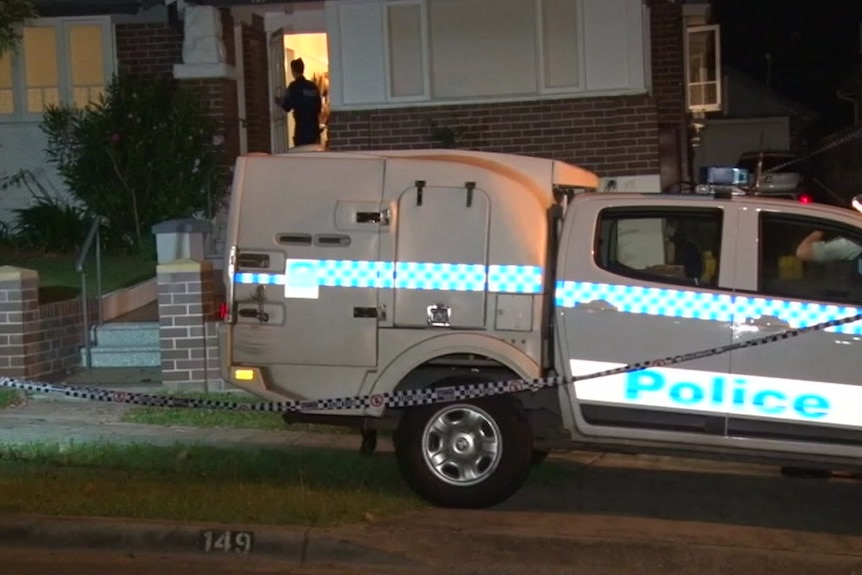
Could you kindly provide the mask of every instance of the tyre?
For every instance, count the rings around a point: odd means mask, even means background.
[[[533,455],[531,430],[521,411],[511,399],[500,397],[410,408],[404,413],[398,428],[394,444],[399,471],[404,481],[417,495],[436,506],[456,508],[483,508],[492,506],[506,500],[522,486],[530,472]]]

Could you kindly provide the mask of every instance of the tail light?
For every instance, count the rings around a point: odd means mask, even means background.
[[[218,316],[220,321],[225,321],[228,316],[229,311],[229,307],[227,302],[221,302],[219,310],[219,316]]]
[[[801,195],[800,195],[798,199],[800,203],[806,204],[810,204],[814,200],[812,200],[811,196],[805,194]]]

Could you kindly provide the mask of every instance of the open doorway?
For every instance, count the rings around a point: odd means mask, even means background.
[[[284,33],[283,37],[284,57],[283,69],[285,74],[285,86],[292,81],[289,64],[292,59],[301,58],[305,66],[305,77],[316,84],[322,96],[323,102],[320,122],[322,131],[321,136],[321,144],[326,148],[329,111],[329,64],[327,40],[327,33]],[[286,120],[286,128],[287,148],[293,147],[293,138],[294,124],[292,114],[288,114]]]

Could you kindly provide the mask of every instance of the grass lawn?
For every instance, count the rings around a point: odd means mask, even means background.
[[[235,450],[206,447],[159,447],[142,445],[86,444],[60,447],[51,445],[7,446],[0,445],[0,513],[101,516],[173,520],[243,522],[267,524],[336,525],[405,513],[426,506],[403,485],[392,458],[364,458],[352,452],[291,449],[251,449]]]
[[[45,303],[73,298],[80,294],[81,276],[75,269],[77,253],[65,254],[47,254],[16,250],[9,248],[0,248],[0,264],[32,269],[39,272],[40,282],[40,302]],[[102,254],[102,294],[121,288],[130,286],[154,276],[156,264],[155,259],[138,255],[110,255]],[[86,266],[88,293],[95,296],[97,282],[94,257],[91,257]]]
[[[16,390],[10,389],[0,388],[0,409],[11,407],[18,405],[24,401],[24,397],[23,393]]]
[[[129,423],[170,426],[184,426],[278,430],[311,431],[330,433],[354,433],[347,427],[306,424],[298,424],[286,425],[280,414],[259,412],[235,412],[224,410],[214,410],[152,407],[148,406],[133,406],[123,416],[122,421]],[[266,402],[262,399],[231,393],[221,393],[201,394],[181,393],[172,396],[232,402],[253,403]]]

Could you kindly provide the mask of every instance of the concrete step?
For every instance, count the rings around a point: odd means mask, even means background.
[[[94,346],[100,348],[123,348],[134,347],[149,348],[159,351],[159,322],[146,322],[116,322],[108,323],[94,327],[92,339]]]
[[[90,349],[92,364],[88,365],[85,348],[81,348],[81,363],[83,367],[161,367],[161,354],[158,346],[121,346],[103,347],[97,346]]]

